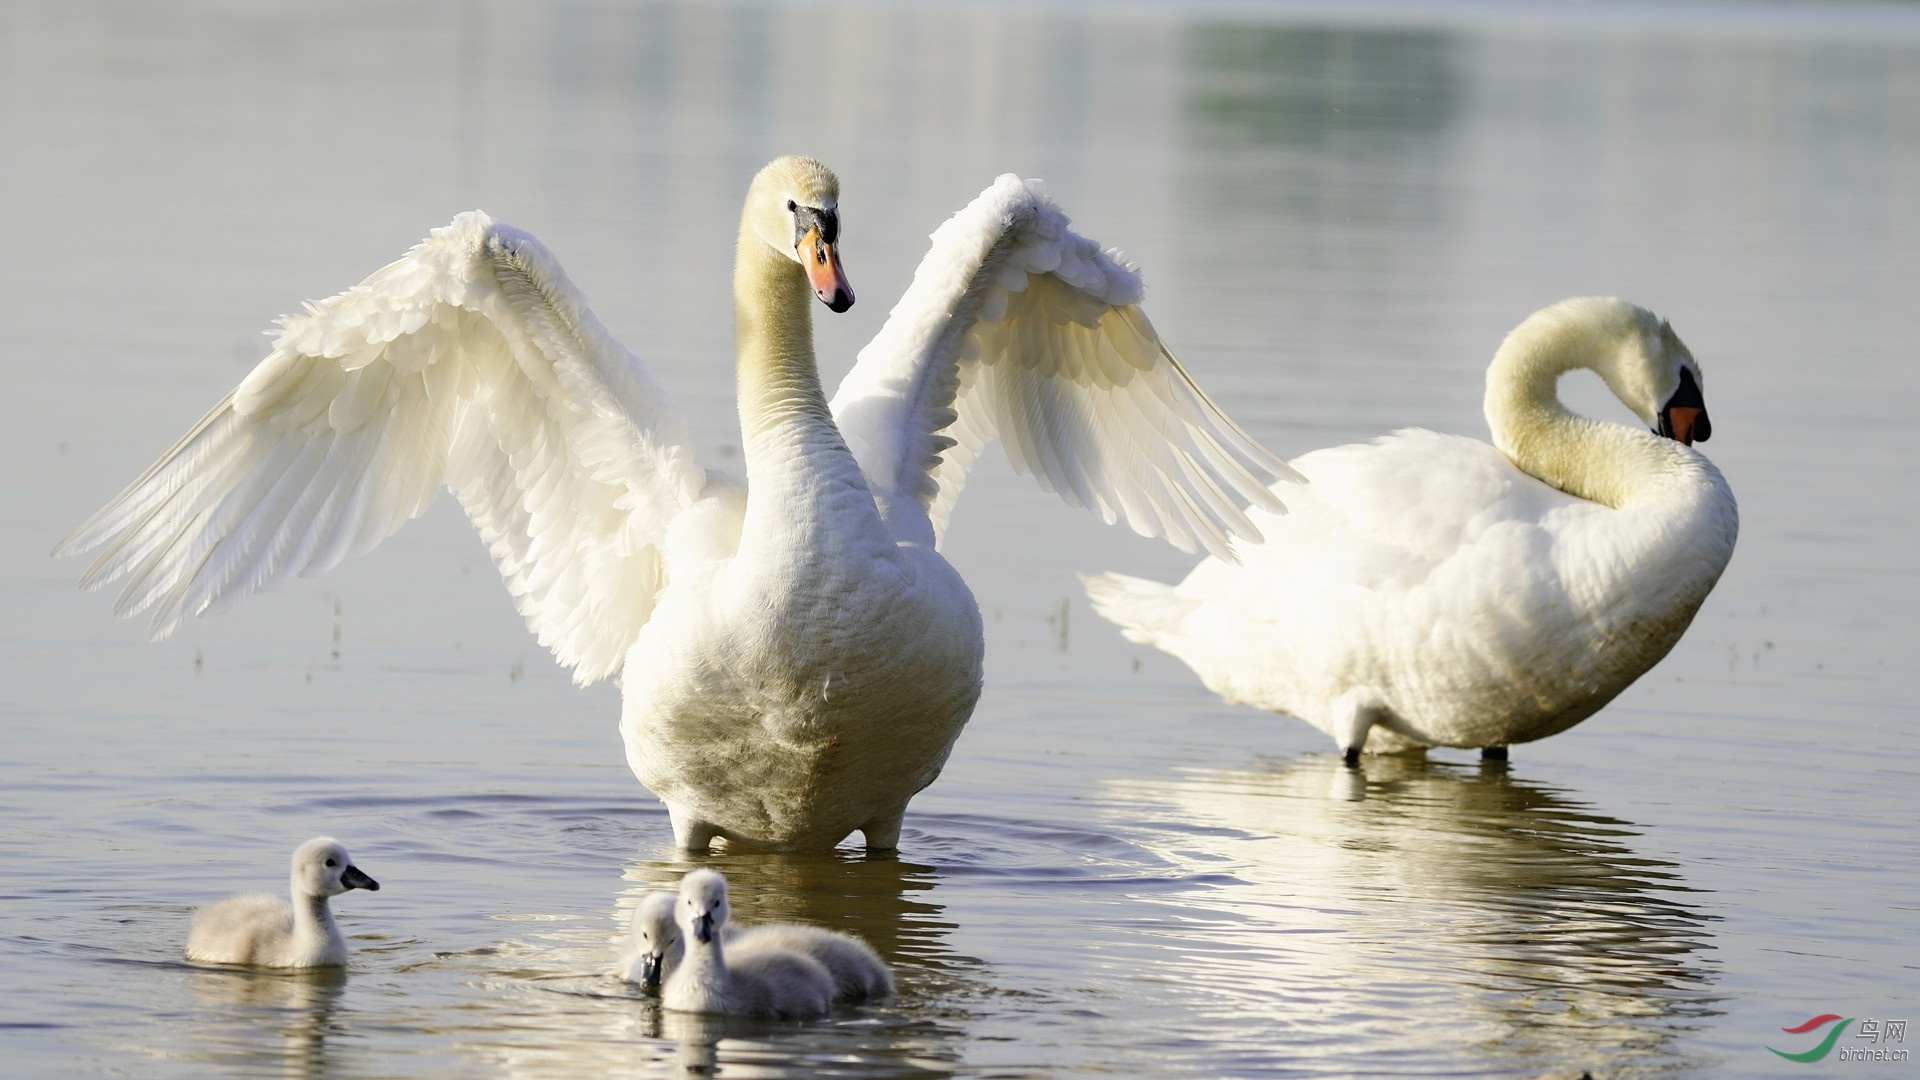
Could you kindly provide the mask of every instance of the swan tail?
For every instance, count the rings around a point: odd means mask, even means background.
[[[1123,634],[1129,641],[1161,647],[1166,640],[1181,634],[1188,618],[1200,605],[1196,601],[1181,595],[1173,585],[1106,571],[1106,573],[1079,575],[1096,613],[1120,627]]]

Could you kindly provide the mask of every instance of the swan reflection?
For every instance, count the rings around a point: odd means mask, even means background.
[[[345,970],[337,968],[289,972],[262,972],[235,968],[195,970],[189,985],[197,1010],[198,1040],[225,1064],[238,1064],[247,1074],[301,1078],[323,1075],[329,1071],[327,1037],[336,1030],[334,1015],[348,982]]]
[[[935,868],[890,857],[868,857],[848,851],[821,853],[765,853],[717,854],[690,861],[684,859],[642,860],[629,865],[623,877],[641,887],[627,890],[619,902],[620,927],[625,928],[633,906],[644,892],[655,889],[674,891],[685,873],[700,866],[715,870],[727,877],[734,918],[743,924],[770,922],[799,922],[852,933],[873,946],[890,965],[905,961],[921,966],[974,965],[978,962],[952,956],[943,940],[954,926],[940,917],[944,909],[924,898],[936,886]]]
[[[1502,763],[1456,766],[1413,755],[1371,758],[1353,770],[1334,755],[1258,760],[1244,769],[1191,771],[1169,781],[1112,781],[1107,790],[1116,812],[1136,817],[1160,809],[1166,823],[1151,845],[1177,864],[1231,877],[1230,883],[1190,897],[1190,909],[1160,936],[1180,938],[1171,966],[1224,1007],[1273,1015],[1276,1001],[1288,1001],[1287,1021],[1337,1030],[1345,1017],[1403,1016],[1400,1032],[1381,1031],[1377,1019],[1351,1034],[1379,1051],[1397,1043],[1407,1050],[1464,1037],[1525,1059],[1573,1060],[1674,1052],[1668,1044],[1689,1019],[1711,1014],[1705,921],[1675,864],[1634,850],[1639,827],[1604,814],[1552,787],[1518,778]]]

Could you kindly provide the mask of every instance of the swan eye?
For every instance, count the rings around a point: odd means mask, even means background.
[[[797,203],[793,200],[789,199],[786,204],[786,207],[789,212],[793,212],[797,210]]]
[[[330,868],[337,866],[337,860],[331,857],[325,860],[325,865]]]

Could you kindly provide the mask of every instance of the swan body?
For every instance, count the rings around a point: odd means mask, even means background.
[[[622,736],[634,775],[666,803],[679,844],[698,851],[714,840],[781,850],[829,848],[857,829],[871,849],[893,848],[908,800],[937,776],[981,692],[983,638],[977,602],[936,548],[965,474],[987,441],[1001,437],[1016,465],[1072,502],[1188,549],[1229,555],[1229,539],[1257,537],[1242,504],[1281,509],[1267,486],[1289,470],[1226,419],[1167,351],[1139,309],[1136,273],[1074,231],[1038,183],[1005,175],[940,229],[910,288],[829,403],[816,372],[810,318],[813,298],[840,312],[854,301],[838,256],[838,179],[811,158],[778,158],[753,179],[741,215],[734,284],[737,384],[747,483],[702,468],[675,405],[642,362],[609,336],[548,250],[529,234],[469,211],[357,286],[283,320],[272,353],[167,454],[63,543],[55,554],[100,551],[81,584],[122,583],[116,614],[150,613],[156,638],[296,574],[312,576],[373,547],[450,488],[480,532],[529,627],[582,684],[617,675],[623,684]]]
[[[835,1002],[860,1002],[892,995],[893,979],[887,966],[870,945],[850,935],[815,926],[793,923],[770,923],[746,926],[728,921],[719,932],[729,948],[768,945],[809,956],[827,970],[835,985]],[[633,912],[629,941],[624,945],[617,972],[624,980],[654,989],[675,971],[685,952],[685,941],[675,920],[676,897],[663,891],[645,894]]]
[[[356,888],[377,891],[380,885],[355,866],[343,846],[331,837],[317,837],[302,844],[293,854],[290,878],[291,901],[264,894],[238,895],[194,911],[185,954],[193,962],[298,969],[344,966],[347,956],[346,943],[332,915],[328,898]]]
[[[663,1006],[676,1011],[759,1017],[801,1018],[825,1015],[835,999],[834,977],[812,957],[771,942],[723,944],[729,912],[725,879],[718,873],[705,869],[691,872],[682,879],[674,915],[686,952],[662,990]]]
[[[1431,746],[1499,748],[1556,734],[1590,716],[1666,655],[1680,638],[1730,559],[1738,529],[1736,502],[1718,470],[1689,444],[1709,434],[1698,365],[1667,323],[1642,308],[1614,299],[1575,298],[1534,313],[1506,338],[1487,372],[1486,412],[1495,443],[1406,429],[1365,444],[1317,450],[1292,462],[1311,482],[1288,492],[1288,517],[1255,516],[1268,541],[1240,549],[1240,565],[1209,558],[1173,587],[1110,573],[1085,579],[1095,609],[1135,640],[1178,656],[1224,698],[1298,716],[1332,736],[1347,755]],[[1657,434],[1577,416],[1560,405],[1554,388],[1561,373],[1591,367]]]
[[[891,971],[871,946],[854,936],[820,927],[796,923],[765,923],[743,928],[738,940],[739,947],[772,947],[806,955],[821,965],[833,979],[836,1002],[854,1003],[892,996],[894,986]]]

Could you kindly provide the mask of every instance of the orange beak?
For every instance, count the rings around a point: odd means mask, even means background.
[[[839,313],[848,310],[854,304],[854,295],[843,269],[836,245],[822,239],[817,225],[803,235],[796,247],[806,271],[809,282],[817,297],[833,311]]]
[[[1690,446],[1694,441],[1696,427],[1705,415],[1704,409],[1681,406],[1671,406],[1665,412],[1666,426],[1669,430],[1667,434],[1674,440]]]
[[[1701,391],[1693,372],[1688,369],[1681,369],[1678,388],[1658,413],[1655,433],[1690,446],[1696,441],[1705,442],[1710,436],[1712,430]]]

